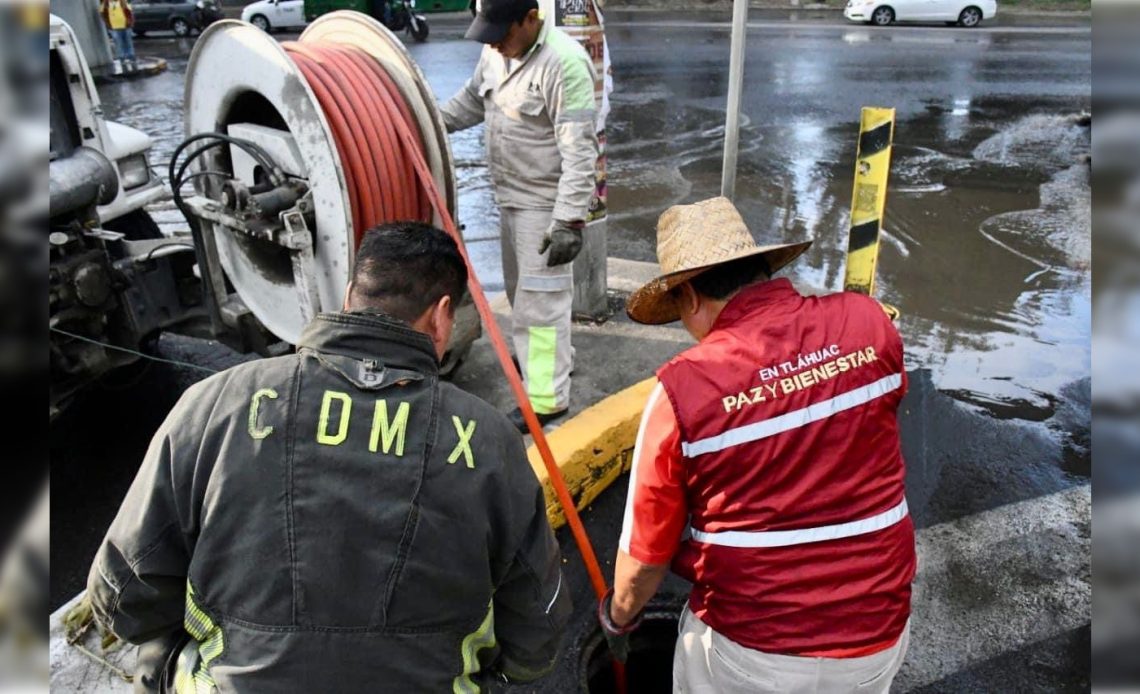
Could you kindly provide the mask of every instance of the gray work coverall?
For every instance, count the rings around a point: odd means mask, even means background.
[[[432,341],[400,322],[376,314],[340,313],[319,315],[301,336],[298,354],[246,363],[209,378],[188,390],[160,428],[92,567],[87,586],[98,621],[125,640],[138,643],[184,629],[194,638],[179,657],[176,691],[278,692],[478,691],[479,671],[492,665],[517,681],[536,678],[551,669],[571,605],[560,572],[560,553],[547,520],[543,496],[519,436],[507,419],[480,399],[439,380]]]
[[[488,45],[484,47],[472,78],[441,110],[449,133],[486,122],[485,140],[490,172],[501,213],[501,239],[505,285],[512,308],[512,338],[533,408],[540,413],[558,412],[569,406],[571,360],[570,324],[573,289],[572,264],[549,267],[539,249],[552,221],[585,221],[596,185],[595,172],[598,153],[594,91],[596,75],[586,51],[575,41],[546,19],[535,44],[525,57],[509,62]]]

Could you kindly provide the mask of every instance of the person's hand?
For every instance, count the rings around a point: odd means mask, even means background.
[[[630,646],[630,634],[640,626],[644,613],[639,613],[634,619],[624,626],[617,626],[613,621],[610,610],[614,593],[613,587],[599,600],[597,612],[598,619],[612,656],[620,662],[625,663],[628,657]]]
[[[540,255],[550,249],[546,264],[550,267],[566,264],[574,260],[581,250],[583,244],[582,233],[584,222],[580,221],[565,221],[555,220],[546,234],[539,249]]]
[[[510,685],[511,681],[498,667],[496,663],[483,668],[470,676],[471,681],[478,686],[480,691],[485,691],[490,692],[499,690]]]

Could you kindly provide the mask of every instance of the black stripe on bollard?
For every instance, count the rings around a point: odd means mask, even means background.
[[[849,245],[848,252],[854,252],[871,246],[875,244],[879,233],[879,219],[873,219],[856,226],[850,228]]]
[[[858,154],[860,158],[871,156],[881,151],[890,145],[892,122],[888,121],[870,130],[860,134]]]

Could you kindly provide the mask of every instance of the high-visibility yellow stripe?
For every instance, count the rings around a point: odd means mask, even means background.
[[[184,620],[184,629],[198,642],[199,664],[194,672],[187,672],[178,667],[175,678],[175,690],[177,694],[209,694],[216,690],[215,682],[208,668],[211,662],[220,656],[225,650],[224,632],[199,606],[195,600],[195,591],[189,580],[187,584]]]
[[[488,648],[493,648],[496,644],[494,629],[493,600],[489,604],[488,611],[484,619],[477,629],[467,636],[463,641],[461,647],[463,670],[453,681],[453,694],[479,694],[480,687],[471,680],[470,675],[479,671],[480,667],[478,656],[479,651]]]
[[[196,694],[196,687],[193,673],[179,668],[176,671],[174,685],[175,694]]]
[[[536,413],[544,414],[555,412],[556,407],[554,381],[557,335],[557,328],[552,326],[535,326],[528,329],[529,341],[527,359],[527,391],[532,406]]]
[[[895,119],[895,109],[864,107],[861,114],[860,133],[852,198],[850,232],[844,285],[844,289],[871,295],[873,291],[885,204]]]

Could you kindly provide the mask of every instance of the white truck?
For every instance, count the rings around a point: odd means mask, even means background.
[[[153,140],[143,132],[105,119],[92,75],[70,25],[53,15],[49,27],[50,68],[49,241],[50,417],[54,417],[80,388],[101,374],[138,359],[132,352],[165,329],[194,322],[202,316],[200,283],[194,273],[195,253],[189,240],[163,236],[144,206],[170,194],[161,180],[152,173],[148,155]]]

